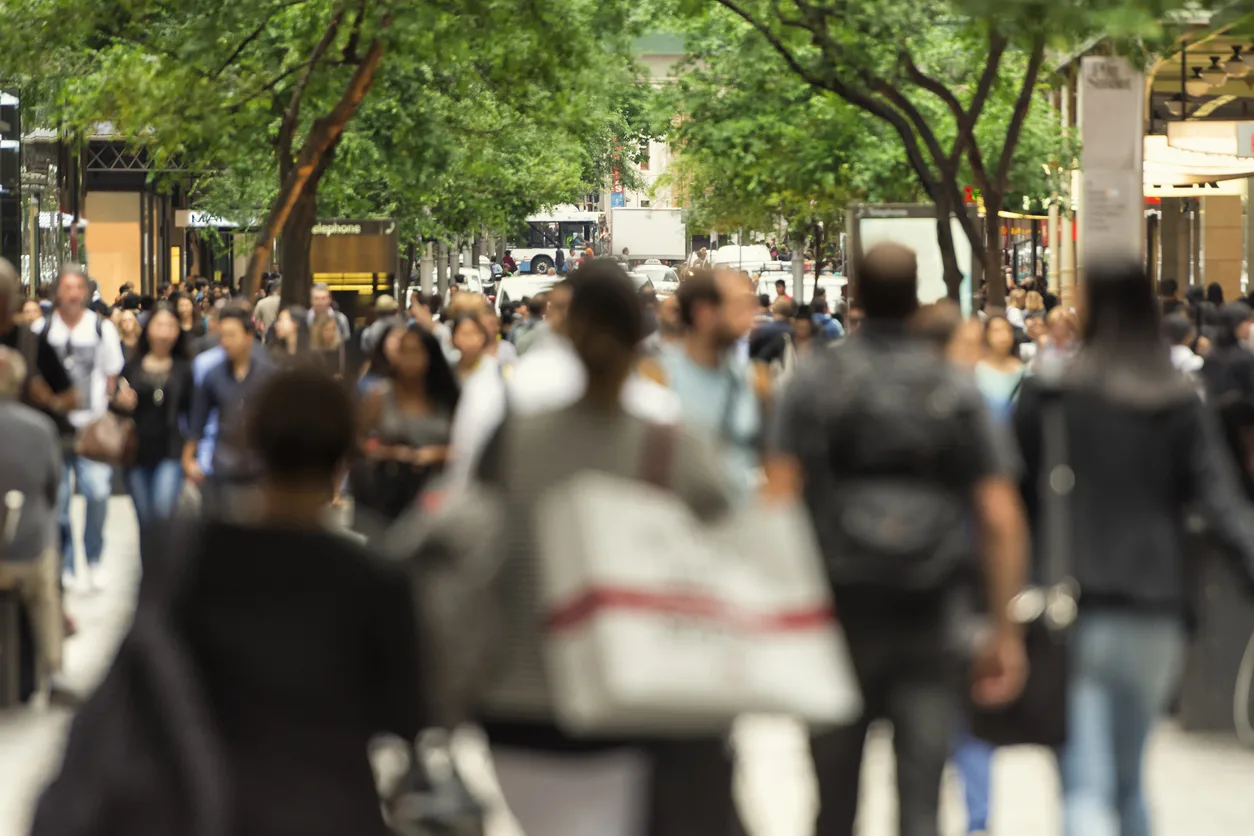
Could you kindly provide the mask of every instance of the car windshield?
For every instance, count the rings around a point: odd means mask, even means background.
[[[653,283],[650,277],[640,272],[632,272],[628,274],[637,290],[649,289],[653,288]]]
[[[655,282],[669,284],[678,283],[678,275],[673,269],[662,265],[641,265],[635,272],[647,276]]]

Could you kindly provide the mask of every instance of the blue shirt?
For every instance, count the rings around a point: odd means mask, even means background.
[[[216,477],[233,480],[243,480],[255,475],[253,464],[243,447],[242,437],[244,412],[248,399],[274,368],[255,355],[243,380],[237,378],[230,363],[224,361],[208,370],[200,384],[195,387],[189,431],[190,438],[202,439],[212,413],[217,412],[219,430],[212,458],[212,472]]]
[[[685,425],[709,431],[719,445],[721,459],[734,492],[733,501],[739,504],[748,501],[756,484],[759,461],[758,443],[762,433],[762,418],[760,406],[750,378],[750,366],[741,356],[738,348],[733,348],[719,366],[711,368],[697,364],[680,346],[665,346],[659,356],[659,362],[666,374],[670,388],[680,398]]]
[[[215,408],[207,417],[200,438],[197,451],[198,464],[204,474],[209,475],[213,473],[213,458],[218,434],[219,414]],[[225,350],[220,346],[216,346],[195,357],[193,361],[193,383],[196,390],[200,389],[209,371],[225,362]]]

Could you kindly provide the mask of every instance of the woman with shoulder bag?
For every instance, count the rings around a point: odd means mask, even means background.
[[[154,310],[140,336],[135,355],[123,368],[112,406],[115,411],[129,416],[134,422],[134,460],[125,470],[125,478],[141,528],[173,516],[177,509],[184,477],[180,459],[184,443],[182,423],[189,411],[192,394],[192,367],[184,352],[185,333],[173,308],[163,303]]]
[[[1173,367],[1167,345],[1160,337],[1159,310],[1152,284],[1136,265],[1090,268],[1082,309],[1086,314],[1081,348],[1071,363],[1053,380],[1029,379],[1023,387],[1014,424],[1026,464],[1024,491],[1037,545],[1038,567],[1065,577],[1078,596],[1078,609],[1069,630],[1066,741],[1058,753],[1065,805],[1065,836],[1099,836],[1119,831],[1125,836],[1149,836],[1150,828],[1142,778],[1145,744],[1153,725],[1165,709],[1182,668],[1193,604],[1188,594],[1189,555],[1184,552],[1186,506],[1196,504],[1239,558],[1246,577],[1254,588],[1254,509],[1243,496],[1214,417],[1201,402],[1193,385]]]
[[[441,471],[447,458],[453,416],[458,403],[459,387],[435,337],[414,325],[401,335],[386,379],[366,392],[362,400],[359,425],[360,446],[363,458],[354,468],[351,486],[357,508],[375,516],[382,524],[393,521],[412,505],[429,480]]]
[[[543,640],[527,616],[508,625],[509,652],[476,714],[488,737],[504,798],[527,836],[630,836],[678,833],[722,834],[735,832],[735,809],[708,801],[728,789],[700,779],[707,771],[702,759],[720,751],[721,742],[712,737],[689,762],[688,788],[673,787],[687,804],[668,804],[651,793],[661,758],[658,742],[631,735],[582,735],[560,725],[551,697],[555,684],[545,669]],[[549,412],[510,416],[484,451],[479,475],[500,484],[520,519],[529,519],[546,492],[585,470],[637,479],[663,440],[669,454],[658,464],[657,485],[665,485],[702,519],[712,519],[729,511],[732,498],[713,448],[705,438],[681,428],[661,428],[623,409],[622,390],[634,368],[638,345],[644,334],[643,310],[631,282],[614,262],[591,261],[574,271],[566,333],[587,374],[586,394],[575,404]],[[502,604],[502,614],[539,612],[538,546],[529,524],[507,525],[506,568],[510,600]],[[695,734],[679,742],[707,742],[705,737]]]

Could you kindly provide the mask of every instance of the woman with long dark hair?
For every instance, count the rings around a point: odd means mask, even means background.
[[[1160,337],[1159,306],[1149,280],[1136,265],[1091,268],[1083,288],[1085,317],[1082,344],[1073,361],[1056,376],[1027,379],[1014,422],[1026,465],[1024,491],[1037,545],[1042,545],[1044,506],[1065,503],[1066,531],[1051,527],[1048,537],[1062,537],[1070,575],[1079,586],[1079,609],[1070,644],[1069,740],[1059,753],[1067,836],[1108,833],[1114,820],[1123,836],[1148,836],[1150,829],[1141,779],[1145,744],[1154,723],[1165,708],[1181,670],[1193,603],[1187,591],[1188,557],[1184,549],[1186,504],[1205,512],[1218,536],[1235,550],[1245,574],[1254,584],[1254,511],[1242,496],[1216,421],[1198,397],[1194,386],[1173,367],[1168,347]],[[1066,458],[1043,439],[1046,426],[1065,426]],[[1042,495],[1042,484],[1057,493]]]
[[[281,368],[289,368],[301,363],[308,355],[310,340],[307,310],[301,306],[291,305],[280,311],[272,328],[267,332],[266,339],[270,352],[270,356],[275,365]]]
[[[386,521],[394,520],[410,506],[433,476],[442,471],[447,458],[452,422],[460,394],[459,386],[435,336],[414,325],[400,336],[388,379],[366,392],[361,405],[359,429],[361,447],[365,460],[356,470],[352,487],[356,506]]]
[[[173,516],[177,508],[184,476],[180,461],[184,442],[182,420],[189,412],[193,390],[191,361],[187,358],[185,348],[187,332],[183,330],[173,307],[162,303],[156,307],[139,337],[135,353],[121,371],[113,405],[115,410],[129,415],[134,420],[137,444],[135,462],[124,474],[141,528]]]
[[[204,336],[206,332],[204,320],[197,308],[195,301],[189,296],[179,291],[170,296],[170,301],[178,318],[181,329],[188,339],[197,339]]]

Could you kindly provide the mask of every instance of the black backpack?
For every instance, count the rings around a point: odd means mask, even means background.
[[[807,441],[807,498],[832,581],[839,585],[867,586],[909,592],[944,589],[973,555],[971,462],[976,455],[975,432],[982,403],[973,382],[967,382],[928,346],[902,340],[874,344],[855,338],[824,355],[821,384],[810,404],[817,429]]]

